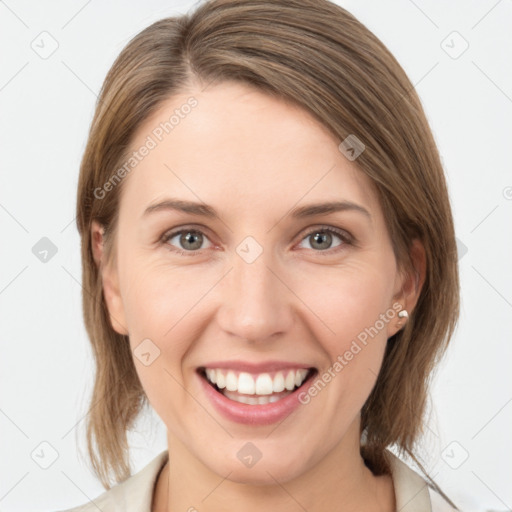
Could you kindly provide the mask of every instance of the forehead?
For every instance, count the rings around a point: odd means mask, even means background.
[[[151,202],[168,194],[215,205],[224,211],[232,210],[238,215],[261,215],[262,211],[279,211],[304,201],[349,199],[373,210],[378,207],[371,180],[338,150],[339,141],[326,128],[303,109],[243,84],[229,82],[209,87],[202,91],[198,88],[176,95],[162,103],[157,111],[140,126],[130,148],[134,152],[145,146],[152,147],[125,179],[122,202],[130,201],[131,208],[141,211]]]

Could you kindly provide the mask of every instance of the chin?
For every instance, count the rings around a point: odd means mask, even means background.
[[[252,468],[242,467],[240,463],[235,463],[223,465],[222,470],[219,475],[223,477],[227,475],[227,480],[237,483],[242,484],[262,486],[269,485],[275,486],[276,482],[285,483],[298,477],[307,469],[304,467],[286,463],[274,461],[263,462],[263,460],[258,461]]]
[[[252,485],[275,485],[276,481],[282,483],[295,479],[305,472],[314,465],[314,461],[306,455],[303,449],[292,450],[282,444],[281,449],[275,449],[274,443],[256,440],[254,444],[249,441],[236,442],[235,456],[228,457],[227,452],[234,452],[230,450],[219,450],[219,454],[214,454],[214,458],[210,460],[202,460],[203,464],[221,477],[236,483]],[[256,448],[256,443],[261,449]]]

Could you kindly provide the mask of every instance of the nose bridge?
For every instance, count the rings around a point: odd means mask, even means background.
[[[251,341],[265,340],[275,334],[286,332],[292,325],[292,310],[291,297],[293,296],[282,281],[285,281],[285,276],[278,278],[280,271],[270,249],[265,249],[249,236],[236,248],[236,252],[233,256],[233,265],[224,284],[223,296],[224,298],[219,319],[222,329],[235,336]]]

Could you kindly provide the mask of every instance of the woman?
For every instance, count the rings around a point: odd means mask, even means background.
[[[383,44],[347,11],[324,0],[212,0],[186,16],[161,20],[144,30],[127,45],[110,70],[100,96],[80,172],[76,221],[82,238],[84,317],[95,355],[97,372],[88,418],[88,446],[93,467],[107,490],[92,502],[74,510],[130,511],[221,510],[325,510],[408,511],[453,510],[452,504],[426,474],[421,477],[388,451],[391,445],[416,460],[413,447],[421,431],[429,375],[454,331],[458,315],[458,273],[453,222],[442,165],[419,99],[404,72]],[[130,476],[126,432],[146,405],[151,405],[166,425],[168,448],[137,474]]]

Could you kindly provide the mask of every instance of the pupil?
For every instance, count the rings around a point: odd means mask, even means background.
[[[181,238],[188,244],[190,244],[194,247],[190,247],[188,248],[196,249],[200,248],[201,244],[200,237],[196,234],[192,232],[188,232]],[[194,243],[194,238],[196,239],[195,244]],[[199,239],[199,244],[198,242]]]
[[[330,245],[331,234],[327,233],[322,233],[324,234],[319,233],[315,233],[313,237],[314,239],[314,244],[319,244],[321,245],[322,243],[329,242],[326,247],[319,247],[325,249]]]

